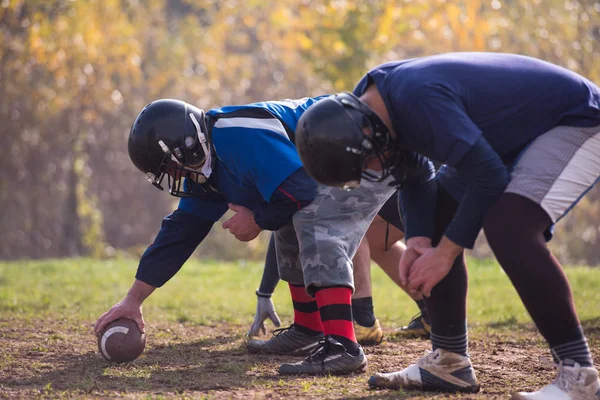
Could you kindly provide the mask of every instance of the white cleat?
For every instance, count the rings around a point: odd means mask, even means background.
[[[475,393],[479,391],[479,386],[469,357],[441,349],[437,349],[422,358],[416,363],[403,370],[390,373],[377,373],[370,378],[368,383],[371,388],[411,389],[430,390],[448,392],[462,392]]]
[[[572,363],[567,360],[558,365],[558,376],[552,383],[535,392],[521,392],[513,394],[511,400],[600,400],[600,381],[598,378],[598,371],[593,367],[582,367],[577,363]]]

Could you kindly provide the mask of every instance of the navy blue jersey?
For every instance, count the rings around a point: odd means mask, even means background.
[[[372,84],[376,85],[390,115],[392,126],[401,149],[410,150],[453,168],[454,178],[445,180],[447,185],[455,179],[461,182],[465,192],[456,215],[446,231],[446,236],[463,247],[472,247],[487,209],[502,194],[510,177],[507,166],[511,165],[519,153],[538,136],[559,125],[587,127],[600,125],[600,89],[590,81],[571,71],[544,61],[518,55],[494,53],[452,53],[435,56],[386,63],[370,71],[357,85],[354,93],[360,96]],[[414,206],[402,211],[407,217],[420,210],[419,201],[414,201]],[[413,230],[407,218],[406,225],[407,232]]]
[[[600,89],[590,81],[573,72],[545,61],[518,55],[494,53],[451,53],[436,56],[386,63],[370,71],[357,86],[358,93],[364,92],[371,81],[376,85],[390,113],[393,127],[403,145],[441,163],[455,165],[481,135],[503,159],[512,157],[525,145],[541,134],[558,125],[579,126],[600,126]]]

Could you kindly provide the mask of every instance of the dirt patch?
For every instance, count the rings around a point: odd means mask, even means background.
[[[492,329],[471,334],[470,352],[483,390],[477,395],[443,395],[431,393],[368,390],[366,382],[371,373],[378,371],[392,371],[405,367],[419,358],[429,349],[429,342],[424,340],[405,340],[401,342],[385,342],[377,347],[365,348],[370,362],[367,373],[342,377],[282,377],[277,374],[278,364],[291,360],[287,357],[259,356],[247,354],[243,333],[247,327],[224,324],[205,326],[189,324],[156,325],[149,329],[146,352],[135,362],[122,365],[107,364],[97,352],[91,325],[85,324],[74,325],[63,321],[25,321],[0,319],[0,398],[54,397],[79,398],[104,398],[111,397],[144,398],[151,396],[175,397],[244,398],[312,398],[316,399],[359,398],[460,398],[465,399],[504,398],[514,390],[526,390],[538,388],[552,380],[555,373],[554,368],[541,362],[540,357],[550,357],[546,347],[532,327],[520,327],[513,331]],[[595,358],[600,358],[600,332],[595,325],[588,330]]]

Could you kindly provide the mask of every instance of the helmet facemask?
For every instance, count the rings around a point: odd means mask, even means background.
[[[188,197],[200,195],[208,191],[204,186],[212,171],[211,147],[207,137],[207,131],[204,118],[204,112],[200,110],[200,122],[192,111],[187,115],[194,127],[194,134],[185,136],[182,147],[170,148],[161,140],[158,141],[164,155],[156,173],[147,173],[147,179],[157,188],[163,191],[162,180],[167,176],[167,184],[170,194],[176,197]]]

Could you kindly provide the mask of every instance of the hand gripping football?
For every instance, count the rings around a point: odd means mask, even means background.
[[[101,355],[108,361],[117,363],[121,363],[133,361],[141,355],[145,347],[145,334],[140,331],[136,322],[130,319],[121,318],[110,323],[106,326],[98,337],[98,348]]]

